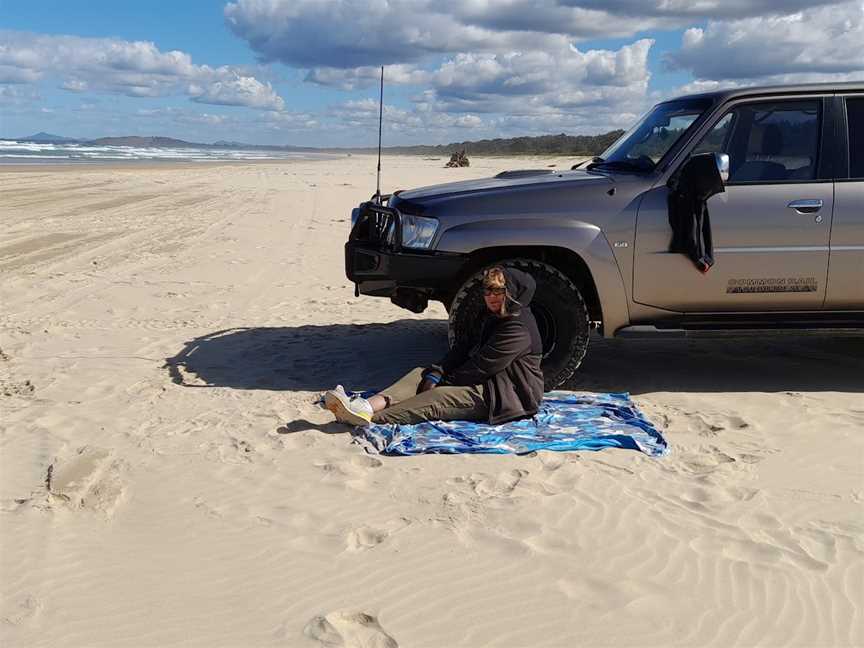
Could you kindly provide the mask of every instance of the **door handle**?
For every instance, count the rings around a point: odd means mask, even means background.
[[[798,199],[800,200],[795,200],[788,203],[787,207],[795,210],[801,214],[811,214],[820,211],[823,205],[823,201],[820,199]]]

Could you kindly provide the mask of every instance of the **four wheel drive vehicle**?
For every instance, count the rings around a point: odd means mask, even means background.
[[[450,336],[467,335],[483,303],[478,286],[483,269],[494,264],[518,267],[534,275],[539,286],[532,305],[543,339],[547,389],[562,383],[577,369],[586,351],[592,326],[607,337],[664,330],[804,328],[864,329],[864,83],[735,89],[678,98],[658,104],[597,159],[571,170],[508,171],[494,177],[401,191],[362,204],[352,212],[352,229],[346,247],[346,273],[361,294],[390,297],[395,304],[420,313],[431,299],[441,301],[449,311]],[[692,231],[710,258],[712,238],[714,267],[694,266],[694,257],[669,250],[673,234],[669,208],[692,166],[704,162],[707,154],[715,161],[719,192],[705,200],[711,224],[695,213]]]

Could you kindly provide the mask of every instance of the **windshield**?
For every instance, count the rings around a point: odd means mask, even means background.
[[[695,121],[711,104],[710,99],[691,99],[661,103],[653,108],[628,131],[612,144],[590,168],[607,166],[640,171],[648,171],[654,168],[659,161],[672,147]]]

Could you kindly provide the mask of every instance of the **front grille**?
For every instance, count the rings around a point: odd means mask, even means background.
[[[367,202],[360,205],[359,214],[349,236],[349,241],[365,242],[384,247],[394,247],[399,238],[400,219],[399,212],[394,208],[372,202]]]

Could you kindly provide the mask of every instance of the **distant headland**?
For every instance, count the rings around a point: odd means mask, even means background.
[[[621,129],[597,135],[569,135],[565,134],[488,139],[458,142],[442,145],[389,146],[384,148],[386,153],[407,154],[442,155],[458,150],[471,155],[561,155],[584,156],[597,155],[624,133]],[[124,146],[142,148],[172,148],[225,149],[320,153],[337,152],[369,153],[375,151],[375,147],[310,147],[286,145],[261,145],[222,140],[211,143],[192,142],[163,136],[121,136],[90,139],[78,139],[44,132],[40,132],[30,136],[1,138],[26,143],[96,146]]]

